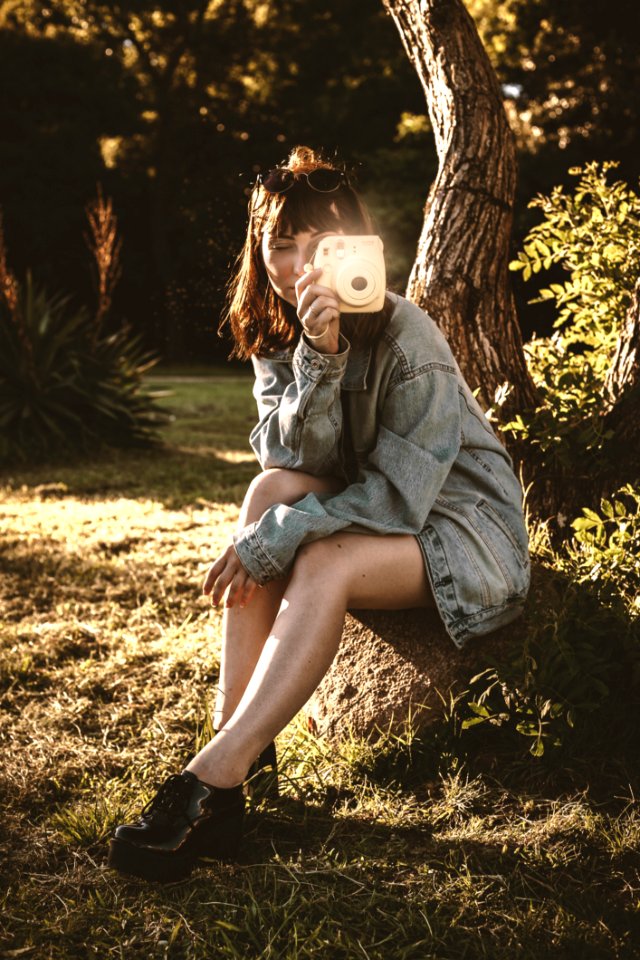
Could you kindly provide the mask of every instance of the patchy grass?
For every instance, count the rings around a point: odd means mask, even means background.
[[[113,826],[135,812],[165,774],[179,769],[205,730],[218,670],[220,616],[198,596],[203,571],[232,531],[242,494],[256,468],[246,439],[254,417],[249,378],[236,375],[196,382],[154,381],[153,388],[171,392],[161,400],[175,415],[161,451],[107,453],[77,465],[52,464],[3,476],[1,505],[0,690],[2,891],[0,895],[2,956],[45,958],[362,958],[366,960],[605,958],[632,958],[640,939],[638,778],[635,757],[613,735],[606,750],[553,761],[516,756],[490,729],[470,731],[463,744],[445,722],[426,744],[411,735],[388,737],[376,747],[348,741],[338,753],[311,739],[296,721],[279,738],[284,797],[252,809],[240,864],[204,864],[189,880],[166,888],[122,878],[104,868],[106,844]]]

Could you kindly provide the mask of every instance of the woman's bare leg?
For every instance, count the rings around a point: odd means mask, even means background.
[[[347,608],[394,609],[433,606],[433,601],[420,548],[413,536],[372,536],[349,534],[337,534],[303,547],[299,552],[278,614],[241,699],[219,735],[200,751],[187,767],[205,782],[221,787],[232,787],[244,778],[252,761],[304,705],[322,679],[337,652]]]
[[[280,607],[287,580],[273,581],[256,591],[250,603],[245,607],[226,607],[223,616],[222,645],[220,675],[214,715],[214,727],[219,730],[233,714],[253,673],[265,642],[272,628]],[[337,492],[343,484],[332,477],[319,478],[302,472],[274,469],[266,471],[254,479],[246,494],[240,516],[239,529],[259,519],[267,508],[276,503],[293,504],[310,492]]]

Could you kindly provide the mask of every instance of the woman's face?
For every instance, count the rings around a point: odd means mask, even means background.
[[[261,247],[263,259],[269,280],[276,294],[295,307],[297,303],[295,283],[304,272],[304,264],[312,262],[319,242],[323,237],[344,232],[340,230],[334,229],[322,232],[313,230],[291,234],[282,233],[274,234],[267,231],[263,234]]]

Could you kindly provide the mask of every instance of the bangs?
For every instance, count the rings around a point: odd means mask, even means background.
[[[311,190],[303,184],[296,184],[284,197],[284,201],[276,227],[276,233],[287,233],[291,234],[314,230],[321,232],[331,232],[345,228],[344,217],[340,216],[340,210],[335,193],[324,195]]]
[[[293,234],[314,230],[321,232],[372,233],[370,224],[360,204],[349,187],[343,186],[330,193],[323,193],[310,189],[304,182],[297,182],[284,194],[266,194],[260,209],[254,211],[255,225],[259,235],[267,231],[273,235]]]

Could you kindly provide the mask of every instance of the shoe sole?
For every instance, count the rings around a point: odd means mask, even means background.
[[[138,877],[146,880],[164,883],[174,882],[184,879],[189,876],[196,862],[196,856],[162,854],[151,849],[135,845],[113,838],[110,843],[107,865],[121,873]]]
[[[202,845],[197,854],[187,854],[165,853],[151,848],[114,838],[110,842],[107,864],[118,872],[161,883],[177,882],[186,879],[202,857],[228,862],[236,860],[242,836],[237,833],[242,821],[242,816],[239,824],[231,818],[228,823],[230,831],[226,837],[217,837],[208,844]]]

